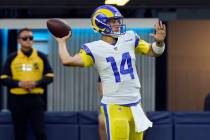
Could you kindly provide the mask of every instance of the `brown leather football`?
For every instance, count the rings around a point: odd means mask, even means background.
[[[71,29],[69,25],[62,20],[60,19],[56,19],[55,18],[47,20],[47,27],[51,34],[55,36],[56,37],[61,38],[68,35],[70,33],[71,35]]]

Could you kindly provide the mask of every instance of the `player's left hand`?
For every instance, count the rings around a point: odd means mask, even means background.
[[[155,41],[159,42],[163,42],[166,36],[166,28],[165,24],[162,23],[162,21],[159,21],[154,25],[156,33],[154,34],[150,34],[155,40]]]

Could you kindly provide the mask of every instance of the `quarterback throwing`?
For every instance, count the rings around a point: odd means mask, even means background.
[[[95,66],[101,78],[103,89],[103,97],[101,101],[101,110],[105,119],[106,129],[108,140],[139,140],[143,139],[143,133],[148,127],[152,127],[152,123],[146,116],[142,109],[141,104],[140,88],[141,88],[136,68],[136,54],[152,56],[159,56],[164,52],[165,46],[164,41],[166,34],[166,26],[160,21],[155,24],[156,33],[151,35],[154,38],[155,42],[149,43],[143,40],[133,31],[126,31],[126,25],[123,24],[123,17],[116,7],[109,5],[104,5],[97,8],[92,14],[91,21],[93,29],[101,34],[101,39],[99,40],[83,44],[79,53],[71,56],[67,50],[67,41],[70,35],[60,38],[55,38],[58,44],[58,49],[60,58],[63,64],[67,66],[75,66],[84,67]]]

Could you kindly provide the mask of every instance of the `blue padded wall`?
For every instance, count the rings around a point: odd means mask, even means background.
[[[210,140],[210,112],[179,112],[175,113],[165,112],[151,112],[147,114],[150,119],[154,124],[152,128],[150,128],[145,132],[144,136],[144,140]],[[45,115],[45,123],[48,140],[99,140],[98,131],[98,112],[90,112],[84,111],[86,112],[53,112],[55,113],[47,112]],[[0,112],[0,140],[14,140],[13,125],[12,125],[10,113]],[[29,125],[28,140],[35,140]]]
[[[2,112],[1,114],[0,112],[0,140],[14,140],[14,136],[13,127],[11,119],[11,117],[10,113],[6,112]]]
[[[98,131],[98,114],[97,110],[96,112],[90,112],[87,111],[83,112],[79,112],[78,117],[80,128],[80,139],[78,140],[99,140]]]
[[[174,140],[210,140],[210,112],[186,112],[178,112],[173,114],[174,120],[174,126],[175,124],[174,131]]]
[[[60,113],[62,112],[56,113],[49,113],[49,112],[45,114],[45,122],[46,132],[49,140],[70,140],[68,139],[75,140],[79,140],[79,129],[77,113],[75,112],[70,112]],[[0,113],[0,140],[14,140],[14,135],[13,126],[11,121],[11,117],[10,113]],[[35,140],[30,126],[29,124],[28,133],[28,140]]]
[[[79,138],[79,129],[77,113],[75,112],[55,112],[51,113],[47,112],[45,116],[46,128],[46,132],[49,140],[70,140],[68,139],[74,140],[78,140]]]
[[[172,118],[171,113],[167,112],[149,112],[151,113],[147,113],[148,118],[153,122],[153,127],[148,129],[144,134],[144,140],[171,140],[173,139],[172,135],[173,136],[172,132],[173,132]]]

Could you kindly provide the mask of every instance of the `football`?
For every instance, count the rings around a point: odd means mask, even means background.
[[[61,38],[68,35],[70,33],[71,36],[71,29],[69,25],[64,21],[60,19],[56,19],[54,18],[52,19],[47,20],[47,27],[51,34],[55,36],[56,37]]]

